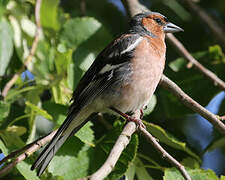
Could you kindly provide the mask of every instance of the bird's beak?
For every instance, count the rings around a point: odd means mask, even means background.
[[[164,32],[167,33],[173,33],[181,31],[185,31],[183,29],[178,26],[174,24],[169,22],[169,23],[166,24],[163,28]]]

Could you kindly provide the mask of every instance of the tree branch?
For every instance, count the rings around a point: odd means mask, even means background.
[[[130,138],[132,135],[136,130],[136,125],[134,122],[131,122],[127,123],[123,130],[121,134],[118,138],[109,155],[107,159],[103,165],[93,174],[89,177],[87,178],[91,180],[97,180],[95,179],[101,180],[108,176],[115,166],[119,158],[123,151],[129,143],[130,142]],[[142,135],[146,137],[149,142],[153,145],[160,154],[162,154],[162,157],[164,157],[173,165],[178,168],[178,169],[186,180],[191,180],[190,176],[188,174],[183,166],[177,161],[167,152],[163,149],[154,137],[144,128],[140,126],[138,130]],[[140,118],[140,111],[136,111],[134,117],[138,119]]]
[[[141,127],[140,126],[139,131],[150,143],[151,143],[160,154],[162,154],[162,157],[166,159],[166,160],[177,168],[181,173],[186,180],[191,180],[191,178],[185,169],[183,165],[182,165],[175,159],[164,149],[160,145],[156,139],[145,129]]]
[[[49,134],[49,135],[42,137],[35,141],[27,145],[19,150],[16,151],[10,154],[0,161],[0,165],[1,164],[9,159],[11,159],[18,155],[19,153],[23,152],[23,153],[19,155],[16,159],[7,165],[3,167],[0,171],[0,176],[1,176],[7,172],[11,169],[17,164],[22,161],[26,158],[28,157],[50,141],[53,137],[57,131],[57,130],[54,131]]]
[[[101,180],[108,176],[115,166],[115,165],[123,151],[129,143],[132,135],[136,130],[136,124],[133,122],[128,122],[125,126],[122,132],[118,138],[109,155],[107,159],[103,165],[93,174],[87,179],[94,180]]]
[[[40,13],[41,1],[43,0],[37,0],[36,2],[35,11],[35,15],[36,27],[37,25],[36,30],[35,37],[33,42],[32,45],[30,52],[25,61],[23,66],[20,68],[18,72],[16,72],[12,78],[5,86],[2,92],[2,96],[5,98],[8,92],[15,83],[20,76],[21,74],[25,69],[31,61],[32,60],[34,55],[37,48],[38,43],[41,30],[40,17]]]
[[[161,79],[160,84],[162,86],[166,89],[168,90],[174,95],[186,106],[191,109],[195,112],[199,114],[206,119],[211,123],[223,134],[225,134],[225,125],[220,120],[221,118],[214,114],[210,112],[195,101],[184,92],[183,93],[182,89],[167,77],[164,74]]]
[[[218,76],[211,71],[206,68],[195,59],[188,51],[184,46],[174,35],[169,33],[167,36],[166,36],[169,41],[169,43],[173,45],[173,47],[177,50],[180,55],[184,57],[184,58],[190,62],[203,74],[213,82],[213,83],[221,88],[221,90],[225,91],[225,82],[221,80]]]

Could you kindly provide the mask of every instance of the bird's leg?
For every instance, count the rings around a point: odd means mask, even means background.
[[[146,129],[146,128],[141,119],[138,119],[128,115],[125,113],[124,113],[113,107],[111,107],[109,108],[123,117],[128,121],[130,121],[135,122],[138,128],[141,127]],[[143,112],[141,109],[141,117]]]
[[[143,119],[144,114],[143,109],[140,109],[140,119]]]

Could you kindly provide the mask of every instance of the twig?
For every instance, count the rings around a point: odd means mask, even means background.
[[[223,134],[225,134],[225,125],[220,121],[220,117],[210,112],[198,103],[195,101],[184,92],[183,92],[181,88],[168,78],[164,75],[163,75],[160,82],[160,85],[167,89],[181,101],[184,105],[191,109],[195,112],[199,114],[206,119],[211,123]]]
[[[132,135],[136,130],[136,125],[134,122],[131,122],[127,123],[117,140],[110,153],[107,159],[103,165],[93,174],[87,179],[94,180],[101,180],[105,178],[113,169],[121,154],[126,147],[129,143],[130,142],[130,138]],[[139,119],[140,117],[140,111],[136,111],[134,115],[134,117]]]
[[[211,71],[206,68],[195,59],[188,51],[180,41],[172,34],[167,34],[167,36],[166,36],[169,41],[174,47],[181,55],[182,56],[187,60],[193,64],[198,70],[211,80],[214,84],[215,85],[219,86],[224,92],[225,90],[225,82],[223,81],[215,74]]]
[[[43,0],[37,0],[36,2],[35,11],[35,15],[36,27],[37,25],[36,30],[35,37],[33,42],[32,45],[30,52],[25,61],[24,64],[18,72],[16,72],[12,78],[5,86],[2,92],[2,96],[5,98],[8,92],[15,83],[20,76],[20,75],[25,69],[31,61],[32,60],[36,50],[37,49],[37,45],[38,43],[41,30],[40,17],[40,13],[41,1]]]
[[[225,48],[225,35],[224,37],[225,32],[223,28],[216,22],[214,18],[209,15],[206,11],[196,4],[191,0],[179,0],[186,5],[188,9],[192,12],[204,23],[209,27],[213,34],[213,38],[214,36]]]
[[[163,158],[166,158],[166,160],[176,167],[177,167],[177,168],[181,173],[186,180],[191,180],[191,178],[185,169],[183,165],[182,165],[175,159],[165,150],[164,150],[153,136],[145,129],[141,127],[139,127],[139,131],[142,135],[146,137],[146,138],[155,148],[161,155],[162,153]]]
[[[7,172],[11,169],[17,164],[22,161],[27,157],[34,153],[35,152],[50,141],[53,137],[55,134],[57,130],[55,130],[48,135],[39,139],[40,140],[35,141],[32,143],[26,146],[21,149],[16,151],[12,154],[10,154],[1,161],[1,163],[4,162],[10,158],[12,158],[18,154],[19,153],[24,151],[25,149],[25,152],[19,155],[15,160],[4,167],[0,170],[0,176]]]

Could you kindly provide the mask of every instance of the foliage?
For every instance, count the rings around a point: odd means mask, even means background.
[[[98,1],[86,1],[86,10],[81,10],[79,0],[68,1],[42,0],[40,15],[42,28],[37,49],[31,63],[27,68],[31,76],[24,72],[16,82],[5,98],[0,100],[0,151],[6,155],[58,127],[66,117],[72,93],[80,79],[102,49],[117,35],[123,32],[127,26],[127,20],[123,10],[119,10],[115,5],[106,0]],[[113,116],[103,115],[103,120],[112,125],[113,129],[107,130],[97,117],[90,117],[94,120],[88,123],[74,136],[64,144],[50,164],[43,176],[37,177],[35,172],[30,171],[30,167],[39,153],[38,152],[17,165],[10,173],[5,175],[5,179],[73,179],[88,176],[103,164],[112,147],[123,128],[124,124]],[[181,104],[175,97],[162,88],[157,90],[144,114],[144,120],[152,122],[145,122],[147,129],[156,137],[166,150],[185,166],[193,179],[219,179],[212,170],[201,169],[202,159],[202,152],[196,147],[185,140],[185,134],[182,130],[182,122],[192,112]],[[15,73],[21,69],[33,42],[35,31],[34,13],[35,1],[31,0],[2,0],[0,4],[0,89],[2,90]],[[159,1],[152,0],[152,9],[160,11],[177,24],[184,28],[185,32],[177,35],[185,44],[202,64],[217,74],[220,78],[225,80],[225,57],[221,45],[216,45],[207,28],[202,26],[194,16],[174,0],[169,3],[163,0]],[[183,179],[179,172],[164,160],[144,138],[135,134],[131,139],[130,143],[123,153],[114,169],[107,179],[117,180],[124,175],[130,180],[139,179]],[[181,57],[168,45],[167,64],[165,74],[178,84],[182,89],[201,104],[206,106],[209,102],[220,90],[194,68],[187,68],[187,62]],[[210,145],[204,150],[213,150],[217,148],[225,148],[224,137],[214,132]],[[225,10],[218,1],[211,9],[224,21]],[[225,115],[224,100],[218,114]],[[207,0],[206,4],[211,5]]]

